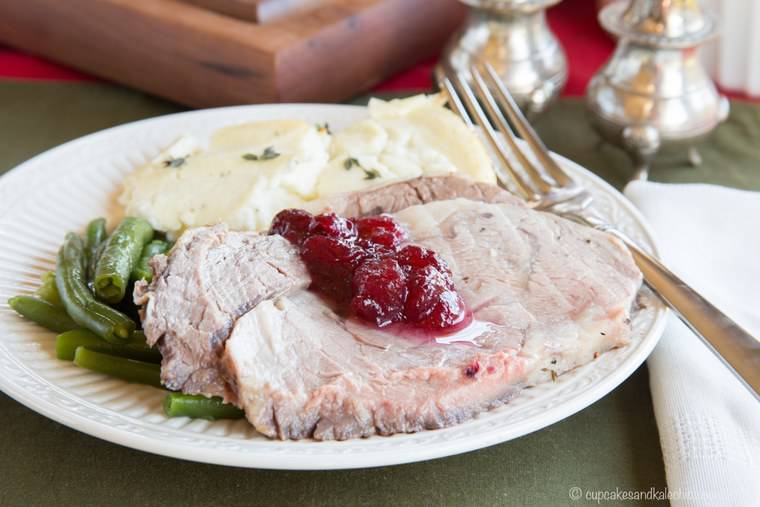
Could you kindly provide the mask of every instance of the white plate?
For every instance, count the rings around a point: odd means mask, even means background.
[[[105,440],[154,453],[190,460],[236,466],[285,469],[339,469],[397,464],[447,456],[503,442],[546,427],[590,405],[620,384],[644,361],[657,342],[664,325],[665,310],[654,301],[635,315],[630,346],[604,354],[590,364],[560,377],[556,383],[548,383],[526,390],[508,405],[451,428],[389,437],[377,437],[343,442],[273,441],[259,435],[244,421],[208,421],[165,417],[160,406],[165,394],[158,389],[119,381],[75,367],[72,363],[54,359],[54,335],[17,317],[5,303],[10,296],[34,291],[43,272],[53,269],[56,252],[66,231],[83,229],[88,220],[108,213],[123,174],[151,157],[182,133],[204,136],[220,126],[267,118],[301,118],[314,123],[327,121],[335,130],[367,115],[364,107],[327,105],[275,105],[236,107],[190,112],[140,121],[96,133],[68,143],[37,156],[0,178],[0,347],[0,387],[7,394],[36,411],[63,424]],[[560,163],[594,192],[599,206],[621,229],[654,251],[652,236],[643,219],[625,198],[597,177],[568,160],[559,158]]]

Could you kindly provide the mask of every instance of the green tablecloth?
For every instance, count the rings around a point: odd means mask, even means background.
[[[107,443],[52,422],[0,394],[0,499],[2,505],[101,505],[108,504],[159,505],[258,505],[570,505],[569,489],[576,486],[584,490],[664,490],[664,470],[650,398],[646,368],[642,367],[624,384],[596,404],[551,427],[510,442],[455,457],[402,466],[337,472],[288,472],[241,469],[193,463],[148,454]],[[0,82],[0,173],[46,149],[76,137],[124,122],[179,111],[179,107],[130,90],[102,84],[65,84]],[[701,150],[706,164],[696,170],[687,166],[684,155],[663,157],[654,167],[653,179],[667,181],[704,181],[760,190],[758,144],[751,135],[760,131],[760,107],[735,102],[731,118]],[[565,99],[553,107],[539,122],[538,126],[550,147],[601,174],[618,187],[626,181],[631,167],[623,155],[612,147],[596,147],[598,138],[588,127],[581,101]]]

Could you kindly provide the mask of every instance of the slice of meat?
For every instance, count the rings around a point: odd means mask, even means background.
[[[476,201],[492,203],[501,202],[518,204],[520,201],[513,195],[497,186],[473,181],[459,176],[439,176],[435,177],[421,177],[392,184],[365,191],[331,196],[324,200],[313,203],[310,208],[316,212],[332,211],[341,216],[354,217],[396,212],[411,206],[437,201],[458,198],[464,198]]]
[[[507,401],[517,390],[524,377],[525,360],[517,356],[521,338],[518,333],[510,333],[512,344],[505,335],[501,342],[505,348],[480,361],[481,372],[470,378],[466,372],[467,365],[481,355],[475,346],[465,344],[447,345],[424,343],[420,340],[377,331],[357,322],[347,321],[327,309],[317,295],[307,290],[272,301],[266,301],[239,319],[226,346],[225,359],[247,417],[257,430],[268,436],[289,439],[313,437],[319,440],[345,439],[369,436],[376,433],[385,435],[448,426],[470,418],[476,413]],[[483,325],[477,336],[482,343],[499,330]]]
[[[135,302],[144,306],[142,313],[143,326],[148,343],[157,345],[163,357],[160,379],[168,388],[194,394],[199,393],[224,396],[224,381],[219,370],[219,360],[224,344],[236,320],[263,300],[279,296],[290,290],[308,287],[310,279],[295,249],[284,238],[248,232],[230,232],[223,226],[189,230],[179,238],[169,256],[156,256],[150,262],[155,275],[151,284],[137,283],[135,289]]]
[[[308,285],[309,279],[295,249],[282,238],[249,232],[232,232],[220,227],[191,229],[181,236],[169,256],[158,256],[151,261],[154,275],[152,284],[137,283],[135,289],[135,303],[145,306],[142,319],[148,343],[157,344],[164,357],[161,380],[168,388],[194,394],[225,395],[223,376],[219,368],[219,355],[236,319],[262,301]],[[516,202],[515,198],[500,188],[470,181],[459,177],[423,178],[392,184],[369,191],[335,196],[333,206],[346,216],[396,211],[411,205],[459,196],[485,201]]]
[[[449,426],[507,401],[523,386],[537,384],[592,360],[596,354],[627,343],[629,331],[629,310],[642,278],[625,248],[608,235],[547,214],[534,212],[515,199],[497,205],[459,199],[409,207],[394,215],[408,227],[412,241],[437,251],[452,268],[457,289],[473,313],[474,322],[459,334],[434,340],[400,336],[395,329],[378,330],[339,316],[310,291],[296,290],[259,304],[235,323],[222,358],[231,384],[250,422],[266,436],[284,438],[344,439]]]

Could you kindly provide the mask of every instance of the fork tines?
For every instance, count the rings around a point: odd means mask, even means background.
[[[501,162],[495,169],[501,185],[512,187],[530,203],[539,203],[548,195],[560,190],[567,190],[574,186],[574,182],[553,160],[548,150],[523,115],[511,94],[490,64],[484,64],[485,73],[475,64],[470,69],[469,76],[449,68],[444,70],[446,76],[441,79],[441,87],[448,96],[451,107],[469,124],[473,123],[481,127],[488,142]],[[510,122],[528,146],[533,157],[527,156],[511,127]]]

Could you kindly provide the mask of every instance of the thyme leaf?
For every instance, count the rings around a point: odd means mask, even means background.
[[[352,167],[356,166],[361,168],[361,166],[359,162],[356,158],[352,157],[350,157],[345,160],[343,165],[344,165],[345,170],[349,170],[353,168]]]
[[[277,152],[276,152],[272,146],[268,146],[264,151],[260,157],[261,160],[268,160],[276,158],[281,155]]]
[[[327,122],[322,123],[322,124],[318,123],[315,125],[318,132],[321,133],[323,132],[328,134],[329,135],[333,134],[332,133],[329,125]]]
[[[243,154],[242,158],[249,161],[261,161],[270,160],[278,157],[281,155],[271,146],[267,146],[261,154],[247,153]]]
[[[372,180],[376,178],[380,178],[381,176],[378,170],[376,169],[369,169],[361,168],[364,170],[365,174],[364,180]]]
[[[364,171],[365,175],[364,180],[370,180],[382,177],[380,173],[377,169],[372,168],[368,169],[362,166],[358,160],[353,157],[349,157],[344,161],[343,165],[346,171],[351,170],[354,166],[358,167]]]
[[[171,158],[162,162],[164,167],[168,167],[177,168],[185,164],[187,157],[179,157],[175,158]]]

